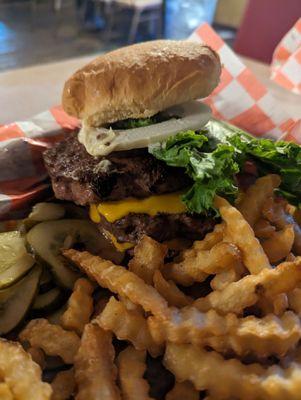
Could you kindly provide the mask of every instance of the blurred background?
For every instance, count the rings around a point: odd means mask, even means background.
[[[281,38],[301,15],[301,0],[0,0],[0,71],[57,61],[103,52],[126,44],[159,38],[170,38],[177,39],[186,38],[197,26],[206,21],[213,25],[226,42],[240,54],[265,62],[270,62],[273,50]]]

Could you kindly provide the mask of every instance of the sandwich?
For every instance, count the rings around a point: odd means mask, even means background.
[[[101,56],[74,74],[65,84],[62,102],[64,110],[82,121],[82,127],[78,135],[74,134],[43,154],[55,195],[59,199],[71,201],[90,208],[91,219],[121,248],[132,246],[144,233],[160,241],[182,236],[194,239],[201,237],[212,228],[212,221],[201,215],[190,215],[181,199],[181,194],[192,182],[183,169],[171,167],[151,155],[147,147],[183,130],[200,129],[205,125],[211,115],[207,106],[193,100],[208,96],[219,82],[221,67],[218,55],[207,46],[187,41],[165,41],[161,40],[125,47]]]
[[[255,181],[256,177],[270,172],[282,175],[282,183],[279,189],[280,194],[290,198],[291,203],[296,202],[301,193],[300,167],[297,160],[300,155],[299,146],[285,142],[275,143],[267,139],[257,139],[237,128],[212,118],[209,107],[199,100],[208,97],[218,84],[221,72],[221,62],[216,52],[207,46],[195,42],[160,40],[125,47],[100,56],[71,76],[63,90],[62,103],[64,111],[82,121],[79,132],[73,133],[44,153],[44,161],[50,176],[54,193],[58,199],[70,201],[89,208],[90,218],[119,251],[124,251],[134,246],[144,234],[160,242],[180,238],[194,240],[203,238],[206,233],[212,230],[219,217],[214,205],[214,196],[219,194],[234,202],[239,197],[239,193]]]

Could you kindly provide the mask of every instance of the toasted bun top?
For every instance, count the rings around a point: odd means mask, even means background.
[[[207,97],[218,84],[221,71],[221,65],[218,55],[209,47],[198,43],[187,41],[178,41],[160,40],[138,44],[119,49],[100,56],[71,76],[65,85],[62,100],[64,110],[69,114],[85,120],[92,126],[98,126],[129,118],[145,118],[174,105],[180,104],[192,99]]]

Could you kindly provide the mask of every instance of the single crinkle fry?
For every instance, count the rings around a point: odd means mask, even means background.
[[[122,399],[125,400],[151,400],[148,394],[149,390],[149,386],[147,381],[143,377],[146,370],[146,351],[136,350],[133,346],[129,346],[119,354],[117,360],[119,381],[120,383]]]
[[[169,318],[161,319],[154,316],[149,317],[147,321],[153,339],[159,344],[168,341],[178,343],[189,343],[200,344],[204,343],[204,338],[212,336],[222,336],[232,331],[238,324],[238,317],[234,314],[228,314],[224,316],[219,315],[216,311],[211,310],[206,313],[202,313],[195,308],[189,306],[180,310],[175,308],[171,308]]]
[[[301,337],[301,326],[299,318],[293,313],[289,311],[282,316],[278,317],[272,314],[268,315],[263,318],[259,319],[253,316],[249,316],[240,320],[238,327],[231,333],[223,337],[209,337],[203,343],[211,347],[218,352],[227,354],[230,350],[234,351],[237,355],[242,356],[252,353],[259,357],[267,357],[271,355],[283,356],[287,354],[289,350],[295,349]]]
[[[244,264],[251,274],[257,274],[264,269],[271,268],[269,261],[251,227],[239,211],[226,200],[216,195],[214,203],[219,210],[222,218],[226,225],[226,235],[225,240],[229,241],[237,246],[241,252],[242,259]]]
[[[62,371],[58,372],[51,383],[51,385],[53,392],[51,399],[52,400],[69,400],[70,398],[73,394],[75,390],[75,383],[74,370],[72,367],[71,369],[64,371]]]
[[[258,220],[254,227],[254,232],[256,237],[260,239],[267,239],[271,237],[274,233],[276,230],[275,226],[274,226],[268,221],[264,219],[259,219],[261,220]]]
[[[228,314],[225,316],[220,316],[213,309],[203,314],[192,307],[187,307],[181,310],[172,310],[170,320],[161,320],[155,317],[149,317],[148,322],[151,334],[157,343],[171,342],[176,343],[191,343],[195,345],[208,345],[217,351],[226,353],[231,349],[239,355],[245,355],[251,353],[263,357],[275,354],[281,356],[287,353],[289,349],[294,349],[301,337],[301,327],[299,319],[294,313],[290,312],[285,313],[280,319],[272,314],[260,319],[254,316],[250,316],[243,318],[239,318],[234,314]]]
[[[83,331],[84,327],[89,321],[93,311],[93,300],[92,296],[94,288],[93,284],[87,279],[83,278],[79,278],[75,283],[73,292],[70,297],[68,303],[67,309],[61,317],[61,325],[66,329],[70,330],[74,330],[77,334],[81,335]]]
[[[192,382],[197,390],[208,390],[209,394],[212,398],[220,399],[267,400],[282,400],[286,398],[292,400],[299,400],[301,389],[301,371],[300,364],[291,363],[287,369],[283,369],[276,365],[266,369],[258,364],[243,365],[239,360],[233,359],[226,360],[220,355],[213,351],[209,352],[189,344],[180,344],[167,343],[166,352],[164,358],[164,364],[176,377],[180,381],[184,381],[188,380]]]
[[[252,228],[259,219],[261,215],[261,211],[265,202],[267,197],[273,196],[274,190],[281,184],[281,178],[277,175],[271,174],[258,178],[255,183],[248,188],[240,203],[236,206]]]
[[[221,313],[225,314],[233,312],[239,315],[247,307],[251,306],[257,302],[262,294],[271,298],[281,293],[285,293],[294,289],[301,280],[301,257],[297,257],[295,261],[282,263],[273,269],[265,269],[256,275],[248,275],[236,282],[231,283],[221,291],[214,291],[205,297],[198,299],[192,304],[202,312],[214,309]]]
[[[146,350],[154,357],[155,357],[162,353],[162,347],[156,344],[151,335],[145,317],[140,313],[134,310],[130,311],[126,307],[122,302],[118,301],[112,296],[101,314],[95,318],[94,322],[95,322],[105,330],[113,332],[118,339],[122,340],[126,340],[133,344],[134,347],[138,350]]]
[[[169,306],[183,307],[193,302],[192,298],[184,294],[176,285],[173,281],[169,281],[165,280],[163,276],[159,270],[156,270],[153,277],[154,286],[159,293],[165,298]]]
[[[173,388],[167,394],[165,398],[165,400],[199,400],[200,393],[196,390],[191,382],[187,381],[183,382],[175,382],[175,384]]]
[[[290,213],[286,212],[285,207],[281,201],[277,201],[272,197],[266,199],[262,211],[264,217],[279,229],[284,229],[284,227],[288,225],[292,225],[294,229],[294,236],[293,253],[296,255],[301,255],[301,228]]]
[[[6,383],[2,382],[0,384],[0,399],[3,400],[14,400],[13,394],[12,393],[9,387]]]
[[[164,263],[164,259],[167,253],[168,248],[166,245],[162,244],[147,236],[143,236],[139,242],[134,249],[134,257],[130,261],[128,265],[130,271],[133,272],[147,283],[151,285],[153,281],[153,276],[154,272],[162,267]]]
[[[163,318],[167,311],[168,305],[165,299],[151,286],[146,283],[134,273],[129,271],[123,267],[115,265],[110,261],[104,260],[87,252],[81,252],[71,249],[63,251],[63,254],[78,265],[88,276],[97,281],[100,286],[110,289],[113,292],[129,298],[133,303],[141,305],[146,312],[151,312],[155,315],[161,315]]]
[[[75,332],[65,330],[60,326],[51,324],[45,319],[34,319],[36,320],[31,320],[19,335],[21,342],[29,342],[31,346],[40,348],[48,355],[61,357],[65,363],[72,364],[74,360],[74,357],[78,350],[80,342],[79,338]]]
[[[33,362],[31,356],[25,352],[20,344],[0,339],[0,375],[4,382],[9,388],[13,396],[13,399],[22,400],[50,400],[51,398],[52,390],[49,384],[41,382],[41,369],[37,364]]]
[[[231,267],[240,257],[240,252],[236,246],[230,243],[221,242],[216,244],[209,250],[199,250],[190,249],[183,252],[183,259],[181,262],[172,264],[168,267],[169,271],[168,273],[176,279],[184,274],[189,276],[195,281],[202,282],[211,274],[215,274]],[[177,282],[185,284],[186,282],[186,278],[185,281]]]
[[[274,264],[284,259],[291,251],[294,241],[294,230],[292,225],[286,225],[282,230],[275,232],[272,236],[261,243],[264,251],[267,255],[269,259],[270,263]]]
[[[75,367],[75,379],[78,390],[74,400],[120,400],[121,398],[116,382],[117,374],[117,369],[114,363],[115,351],[112,342],[112,337],[111,333],[105,331],[95,324],[89,323],[85,327],[81,340],[80,348],[75,358],[74,369]]]

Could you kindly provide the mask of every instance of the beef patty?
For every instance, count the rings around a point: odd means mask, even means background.
[[[146,149],[142,149],[119,152],[115,152],[105,157],[94,157],[87,153],[84,147],[78,140],[76,134],[70,134],[67,138],[57,144],[52,148],[44,152],[44,161],[52,182],[52,185],[56,198],[74,202],[79,205],[86,205],[103,201],[122,200],[127,197],[143,198],[154,195],[174,192],[183,189],[191,184],[190,178],[185,174],[184,169],[171,167],[153,157]],[[168,240],[177,237],[183,237],[193,239],[200,239],[213,228],[214,221],[199,215],[181,214],[159,214],[153,217],[146,214],[136,214],[132,213],[112,223],[103,218],[100,227],[112,233],[119,242],[136,242],[144,233],[159,241]]]
[[[145,149],[141,149],[112,153],[105,157],[94,157],[87,153],[84,146],[78,141],[76,134],[70,134],[67,138],[43,153],[44,161],[52,182],[52,186],[56,197],[63,200],[72,201],[80,205],[86,205],[102,201],[119,200],[129,197],[143,198],[153,195],[175,192],[184,188],[192,182],[182,168],[169,167],[164,163],[156,159]]]
[[[142,235],[147,235],[160,242],[181,237],[193,240],[202,239],[206,234],[212,230],[217,221],[200,215],[190,215],[186,213],[178,214],[164,214],[162,213],[152,217],[146,214],[137,214],[131,213],[111,224],[104,217],[99,224],[100,231],[104,230],[108,231],[114,235],[118,242],[127,242],[136,243]]]

